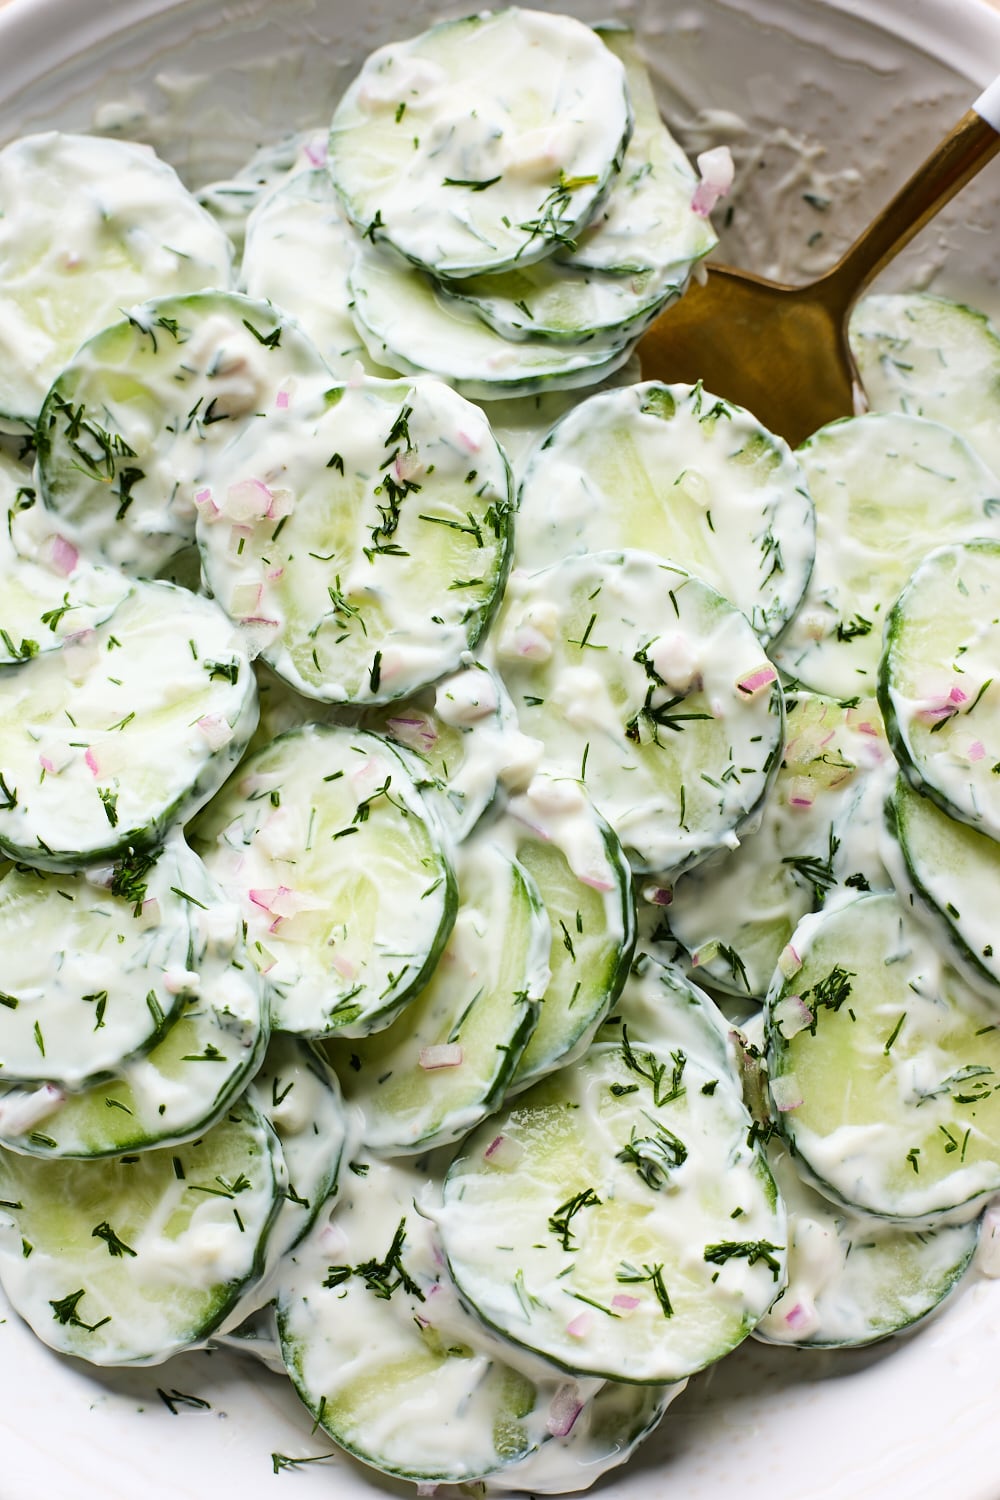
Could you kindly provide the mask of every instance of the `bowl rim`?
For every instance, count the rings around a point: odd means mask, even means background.
[[[0,55],[5,73],[15,76],[23,70],[29,74],[10,97],[15,97],[84,51],[105,43],[127,28],[185,9],[204,9],[206,3],[224,9],[225,0],[110,0],[0,0]],[[1000,64],[1000,11],[997,0],[811,0],[816,7],[839,12],[904,40],[982,86],[992,81]],[[772,11],[780,27],[781,0],[775,7],[775,0],[725,0],[736,14],[753,11],[759,21]],[[956,5],[962,5],[961,26],[956,28]],[[38,58],[45,58],[45,67],[38,71]],[[468,0],[467,11],[475,10],[474,0]]]

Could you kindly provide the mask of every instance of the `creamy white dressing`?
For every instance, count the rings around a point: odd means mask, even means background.
[[[623,67],[590,28],[573,18],[514,8],[443,23],[407,42],[393,43],[372,53],[338,104],[331,129],[329,166],[348,212],[360,231],[387,240],[406,256],[440,274],[454,276],[540,260],[591,217],[619,164],[633,125]]]
[[[308,1036],[362,1036],[387,1024],[431,971],[454,918],[453,878],[442,833],[404,763],[383,738],[342,726],[311,724],[288,733],[250,757],[190,831],[213,876],[241,910],[253,963],[273,989],[272,1014],[280,1029]]]
[[[749,415],[697,388],[646,383],[588,398],[562,419],[527,466],[520,488],[515,564],[535,570],[573,553],[638,546],[670,558],[712,584],[746,614],[766,644],[795,612],[807,583],[815,549],[814,514],[804,475],[792,453]]]
[[[153,295],[230,285],[231,248],[225,234],[184,188],[173,169],[145,145],[49,132],[9,144],[0,154],[0,422],[17,431],[34,422],[50,382],[84,339],[116,318],[121,307]]]
[[[214,603],[162,582],[137,585],[106,623],[74,640],[71,649],[46,653],[0,680],[0,758],[9,791],[0,809],[0,843],[42,867],[72,868],[124,850],[131,842],[149,844],[176,819],[207,801],[242,753],[257,721],[257,689],[236,629]]]
[[[543,740],[546,766],[558,775],[581,779],[640,871],[679,871],[721,846],[734,847],[741,827],[764,796],[780,743],[782,711],[774,673],[745,617],[700,580],[654,554],[632,551],[580,555],[533,574],[514,571],[491,643],[526,732]]]
[[[274,410],[247,426],[209,460],[197,528],[207,582],[257,652],[297,691],[322,701],[368,703],[398,699],[455,669],[483,631],[504,578],[508,552],[509,469],[481,412],[437,381],[386,382],[359,375],[344,385]]]
[[[553,1420],[557,1425],[564,1420],[567,1407],[566,1382],[556,1389],[549,1407],[546,1426],[550,1439],[537,1454],[513,1468],[510,1475],[501,1476],[497,1483],[505,1487],[510,1478],[519,1481],[523,1473],[523,1487],[542,1491],[583,1486],[609,1462],[619,1462],[626,1456],[634,1435],[639,1435],[645,1412],[655,1419],[661,1408],[658,1395],[645,1407],[633,1406],[629,1400],[619,1404],[611,1421],[611,1439],[606,1443],[601,1437],[596,1400],[587,1401],[566,1437],[552,1438]],[[585,869],[591,876],[595,870],[593,828],[586,830],[584,820],[568,816],[575,777],[567,770],[567,780],[554,784],[567,794],[562,800],[553,796],[544,780],[532,782],[525,796],[517,799],[521,803],[538,796],[541,786],[544,806],[533,808],[532,814],[537,824],[540,812],[559,827],[559,842],[570,850],[568,861],[575,874]],[[861,847],[868,851],[870,835],[877,825],[883,775],[878,772],[863,777],[860,796],[852,803],[848,818],[837,826],[841,840],[834,863],[840,862],[840,878],[857,871],[869,869],[867,852],[860,854]],[[679,691],[692,690],[702,664],[689,642],[673,637],[650,657],[656,671],[666,676]],[[463,747],[468,740],[468,731],[481,722],[475,717],[480,705],[468,681],[460,686],[452,701],[443,704],[449,729],[457,730],[464,736]],[[512,738],[518,741],[519,753],[514,759],[514,768],[508,770],[507,778],[519,792],[528,784],[536,753],[527,738],[516,729]],[[793,174],[786,191],[795,193],[803,180],[814,186],[820,179],[815,163],[809,165],[801,142],[786,133],[787,138],[778,142],[806,163],[806,177]],[[574,677],[568,686],[576,704],[582,703],[599,689],[600,675],[583,672]],[[531,623],[532,643],[541,646],[548,637],[553,624],[553,616],[543,608]],[[440,79],[431,71],[419,68],[404,80],[415,91],[426,89],[432,92],[439,87]],[[489,766],[490,756],[467,758],[466,770],[474,765],[479,784],[485,787],[493,776],[492,786],[496,786],[496,776]],[[231,994],[233,1012],[240,1012],[239,979],[232,970],[215,990],[219,996]],[[53,1103],[47,1096],[25,1101],[26,1110],[42,1111],[33,1118],[42,1119]],[[733,119],[713,121],[706,115],[701,122],[707,130],[733,130]],[[180,100],[186,98],[184,80],[167,79],[164,86]],[[370,103],[375,110],[387,106],[395,84],[383,98],[375,88]],[[429,1409],[425,1403],[416,1411],[426,1413],[428,1430],[432,1430],[441,1413]],[[828,179],[838,190],[850,191],[849,173],[841,182],[832,174]],[[877,879],[882,865],[871,855],[872,884]],[[275,830],[275,850],[287,850],[280,830]],[[383,1234],[378,1247],[380,1251],[388,1242],[394,1224],[384,1221],[390,1235]],[[483,1440],[485,1425],[481,1424],[475,1439],[469,1440],[473,1448]],[[822,1254],[814,1258],[821,1276],[828,1259]],[[862,1128],[844,1133],[845,1143],[849,1135],[853,1141],[866,1132]],[[290,258],[288,269],[294,279],[298,262]],[[484,721],[489,724],[494,723],[490,710],[484,710]],[[206,1241],[204,1256],[211,1258],[212,1250]],[[849,1322],[856,1309],[848,1309],[844,1314]],[[644,1009],[633,999],[636,1016]],[[608,218],[614,218],[608,201]],[[623,1013],[629,1012],[623,998]],[[789,1242],[794,1251],[794,1234]],[[455,1437],[456,1451],[461,1440]],[[668,991],[672,982],[664,981]],[[482,1329],[473,1323],[480,1336]],[[810,1236],[804,1230],[803,1241]],[[792,1096],[786,1091],[785,1102]],[[705,1039],[712,1033],[709,1026]]]

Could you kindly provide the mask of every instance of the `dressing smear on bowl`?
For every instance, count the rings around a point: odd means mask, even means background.
[[[1000,751],[990,623],[1000,611],[1000,336],[983,312],[919,291],[867,298],[851,331],[874,411],[817,432],[797,451],[703,387],[643,382],[632,351],[724,235],[751,235],[754,151],[744,122],[690,99],[685,151],[660,118],[646,57],[661,55],[649,15],[630,29],[515,8],[444,22],[373,50],[322,118],[266,140],[224,176],[204,172],[226,135],[174,151],[198,79],[164,72],[163,157],[134,141],[151,123],[138,104],[90,106],[100,133],[37,131],[0,148],[0,494],[5,512],[0,663],[0,921],[10,929],[0,970],[0,1282],[15,1311],[49,1347],[103,1367],[154,1367],[184,1351],[228,1348],[287,1374],[317,1434],[388,1478],[549,1494],[577,1491],[620,1464],[750,1338],[804,1350],[858,1349],[908,1331],[992,1267],[992,1201],[1000,1186],[998,976],[982,895],[997,875],[992,785]],[[787,130],[767,146],[787,162],[767,232],[835,221],[856,180]],[[37,161],[53,164],[48,197],[26,186]],[[177,154],[200,185],[193,194],[165,163]],[[35,247],[30,298],[19,269],[25,242]]]

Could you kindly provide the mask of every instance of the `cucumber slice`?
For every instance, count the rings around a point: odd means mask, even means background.
[[[601,1475],[624,1464],[660,1422],[668,1406],[686,1389],[686,1380],[663,1386],[638,1386],[606,1381],[595,1394],[582,1403],[572,1382],[561,1386],[554,1397],[547,1425],[552,1436],[534,1452],[502,1473],[502,1489],[533,1494],[559,1494],[575,1492],[590,1487]],[[567,1434],[559,1435],[567,1422],[572,1423]]]
[[[276,407],[297,407],[309,389],[320,393],[330,382],[330,373],[313,344],[289,318],[264,302],[226,292],[209,291],[188,296],[162,297],[133,308],[126,317],[86,341],[56,378],[41,409],[36,436],[40,485],[44,501],[67,523],[86,552],[138,576],[154,576],[182,547],[193,545],[198,504],[210,504],[200,485],[208,448],[225,443],[233,427]]]
[[[210,460],[208,498],[197,520],[204,570],[212,591],[279,675],[307,696],[327,701],[369,703],[401,698],[459,666],[464,653],[473,648],[492,616],[509,567],[511,484],[508,466],[481,413],[437,381],[385,382],[361,377],[293,415],[279,409],[248,426]]]
[[[858,302],[850,321],[850,341],[871,407],[881,411],[898,410],[940,422],[960,433],[994,471],[1000,476],[1000,336],[983,313],[944,298],[920,293],[870,295]]]
[[[907,778],[951,815],[1000,839],[1000,726],[995,721],[1000,692],[996,669],[1000,630],[1000,541],[983,540],[936,549],[914,572],[893,607],[887,623],[885,652],[880,666],[878,690],[890,743]]]
[[[595,384],[615,371],[628,357],[632,347],[627,337],[595,333],[579,343],[557,343],[540,338],[505,339],[462,302],[421,271],[367,246],[358,251],[349,278],[355,324],[373,360],[408,373],[430,372],[473,400],[489,401],[543,391],[565,390]]]
[[[4,1081],[49,1082],[66,1090],[77,1090],[112,1077],[128,1057],[147,1052],[162,1039],[190,994],[197,977],[187,969],[191,936],[190,905],[174,892],[183,888],[184,859],[169,845],[146,872],[146,897],[140,904],[121,890],[121,882],[99,870],[90,876],[47,875],[19,865],[0,879],[0,1067]]]
[[[786,741],[783,755],[757,831],[748,835],[736,851],[722,851],[678,879],[671,888],[647,887],[643,895],[661,905],[670,934],[681,944],[699,978],[726,993],[764,998],[776,967],[801,917],[822,904],[841,881],[861,890],[870,889],[878,856],[850,857],[848,828],[857,815],[873,770],[890,758],[880,715],[874,700],[845,703],[809,693],[786,694]],[[881,802],[872,811],[880,824]]]
[[[589,391],[572,391],[544,391],[529,395],[481,402],[495,436],[508,456],[517,484],[521,481],[529,458],[557,421],[588,395]],[[594,387],[597,391],[635,383],[641,379],[641,365],[637,354],[633,353],[614,373]]]
[[[593,339],[626,342],[637,339],[653,319],[683,292],[689,268],[685,265],[670,268],[664,275],[649,270],[620,278],[550,260],[487,275],[465,278],[438,287],[436,295],[442,307],[447,308],[451,299],[468,305],[478,317],[503,339],[513,342],[545,340],[568,347]]]
[[[699,178],[685,155],[664,124],[648,68],[644,65],[634,31],[613,25],[601,25],[597,30],[607,48],[623,62],[634,116],[634,128],[620,171],[597,215],[578,233],[574,247],[558,246],[554,258],[572,266],[625,275],[693,264],[713,249],[718,239],[706,217],[692,210],[692,200]]]
[[[472,662],[408,699],[364,708],[357,716],[358,725],[390,740],[409,765],[419,788],[453,842],[460,843],[471,833],[502,787],[514,791],[527,784],[537,764],[541,747],[520,732],[514,707],[499,675],[477,660]],[[345,711],[300,696],[261,662],[256,667],[261,697],[261,717],[251,748],[262,748],[288,729],[315,722],[343,723]]]
[[[635,338],[655,315],[684,291],[694,263],[712,248],[717,240],[705,216],[695,213],[690,204],[699,178],[663,123],[649,77],[631,32],[602,26],[598,31],[609,50],[623,62],[636,124],[620,169],[598,214],[567,246],[558,247],[553,256],[533,264],[451,282],[456,295],[469,301],[482,319],[507,339],[541,338],[576,341],[597,333]]]
[[[671,1075],[683,1056],[696,1058],[715,1079],[740,1092],[743,1085],[742,1050],[733,1026],[710,995],[672,964],[663,962],[655,953],[639,949],[614,1009],[598,1032],[597,1041],[622,1047],[622,1036],[640,1038],[662,1056],[670,1053]]]
[[[186,985],[192,993],[160,1042],[148,1053],[126,1061],[115,1079],[69,1095],[47,1083],[37,1090],[14,1086],[0,1091],[0,1143],[17,1151],[48,1158],[112,1156],[190,1139],[212,1126],[245,1088],[260,1066],[268,1039],[265,986],[248,957],[238,913],[196,856],[179,842],[171,846],[182,873],[176,894],[184,893],[191,908],[190,949],[187,955]],[[146,915],[155,901],[149,894],[150,856],[126,855],[111,875],[125,900],[133,900]]]
[[[369,375],[392,376],[392,371],[372,361],[353,321],[348,280],[359,242],[355,231],[346,221],[325,167],[300,172],[276,186],[259,202],[247,220],[241,279],[248,296],[267,300],[288,311],[313,340],[334,375],[349,377],[358,361]]]
[[[248,1314],[246,1318],[230,1330],[217,1331],[211,1338],[211,1346],[256,1359],[274,1374],[286,1375],[285,1365],[281,1355],[273,1303],[268,1303]]]
[[[4,355],[0,372],[0,418],[32,427],[49,385],[82,342],[120,316],[120,309],[149,296],[189,292],[208,286],[229,286],[231,277],[231,247],[223,231],[185,189],[173,169],[146,146],[122,140],[49,132],[13,141],[0,151],[0,320],[5,328]]]
[[[636,939],[635,903],[630,868],[617,836],[577,785],[538,774],[524,793],[508,803],[508,819],[494,831],[505,839],[536,884],[549,916],[551,931],[549,960],[550,975],[537,1023],[515,1070],[512,1086],[519,1090],[582,1054],[625,983]]]
[[[37,504],[31,473],[0,450],[0,666],[19,662],[59,648],[68,637],[91,630],[108,618],[128,592],[128,585],[119,575],[89,563],[72,543],[58,532],[56,521]]]
[[[191,840],[244,918],[252,959],[273,987],[272,1016],[276,1029],[307,1035],[361,1036],[386,1025],[429,978],[455,918],[455,881],[440,831],[405,764],[386,741],[364,731],[314,724],[287,733],[248,759],[190,829]]]
[[[337,106],[330,131],[329,168],[350,219],[372,241],[385,240],[414,262],[442,276],[467,275],[537,261],[577,234],[599,205],[620,165],[633,126],[624,68],[592,30],[576,19],[513,7],[441,23],[407,41],[388,45],[371,54]]]
[[[546,1434],[547,1406],[557,1383],[554,1379],[539,1385],[506,1362],[495,1345],[462,1308],[445,1270],[425,1202],[429,1184],[418,1168],[375,1161],[345,1190],[330,1223],[325,1223],[285,1261],[277,1289],[277,1320],[283,1354],[294,1385],[319,1425],[343,1448],[384,1473],[430,1482],[463,1482],[503,1469],[536,1447]]]
[[[473,662],[407,702],[365,710],[361,720],[365,727],[383,734],[425,764],[431,776],[422,789],[455,842],[466,839],[495,798],[499,784],[515,790],[529,781],[540,751],[537,745],[520,732],[516,712],[501,678],[481,663]]]
[[[50,1347],[100,1365],[156,1364],[209,1336],[246,1285],[260,1274],[266,1237],[280,1201],[282,1167],[275,1137],[261,1116],[244,1101],[204,1136],[188,1145],[100,1162],[43,1162],[9,1152],[0,1153],[0,1192],[7,1223],[0,1225],[0,1282],[15,1309]]]
[[[941,811],[929,798],[919,795],[901,775],[886,806],[887,823],[897,842],[904,866],[899,887],[913,890],[951,950],[957,964],[970,968],[972,977],[1000,985],[1000,953],[994,951],[996,936],[996,912],[994,897],[1000,878],[1000,845],[996,840]]]
[[[156,845],[168,827],[194,811],[214,793],[243,752],[258,718],[255,681],[237,632],[215,603],[163,582],[138,584],[109,620],[81,640],[0,673],[0,850],[46,869],[70,869],[116,857],[127,849]]]
[[[348,1132],[348,1123],[338,1079],[315,1045],[295,1037],[278,1033],[271,1038],[261,1068],[249,1085],[246,1096],[277,1134],[288,1176],[282,1203],[269,1238],[268,1261],[270,1268],[305,1236],[321,1210],[336,1195]]]
[[[394,1024],[363,1041],[326,1043],[326,1054],[343,1081],[345,1098],[362,1113],[361,1138],[370,1150],[385,1155],[419,1150],[458,1139],[499,1105],[538,1020],[543,995],[548,1003],[550,925],[539,891],[525,870],[493,842],[492,829],[475,835],[457,852],[458,911],[452,931],[429,981]]]
[[[995,1010],[946,965],[937,946],[894,895],[873,893],[803,920],[792,941],[802,967],[788,978],[778,975],[768,998],[768,1061],[771,1096],[781,1131],[822,1191],[857,1209],[919,1226],[962,1206],[970,1211],[1000,1184],[1000,1037]]]
[[[286,135],[262,146],[232,177],[207,183],[196,191],[196,197],[222,227],[239,254],[245,249],[245,235],[249,216],[271,193],[278,190],[291,176],[324,166],[327,153],[328,126]]]
[[[744,1339],[780,1290],[784,1277],[785,1216],[763,1159],[746,1141],[750,1121],[736,1089],[697,1058],[634,1044],[625,1029],[619,1045],[596,1043],[582,1059],[544,1080],[469,1137],[446,1177],[439,1226],[448,1263],[462,1296],[488,1325],[564,1369],[640,1384],[681,1379],[720,1357]],[[484,1236],[485,1222],[498,1227]]]
[[[916,1232],[835,1207],[799,1176],[794,1160],[775,1138],[766,1147],[767,1159],[788,1209],[788,1284],[754,1330],[754,1336],[764,1341],[804,1347],[859,1347],[900,1332],[931,1314],[955,1289],[968,1267],[979,1240],[979,1220]]]
[[[872,692],[875,686],[886,616],[907,578],[929,550],[944,541],[1000,534],[998,481],[961,437],[936,423],[899,414],[872,414],[829,424],[797,450],[816,506],[817,542],[816,564],[799,613],[775,648],[774,659],[781,668],[809,687],[839,698]]]
[[[513,574],[496,634],[498,660],[525,732],[543,742],[547,767],[558,775],[580,780],[623,844],[635,870],[680,872],[722,845],[730,847],[763,798],[778,759],[782,730],[782,700],[775,674],[746,618],[716,591],[675,564],[646,552],[583,554],[530,575]]]
[[[765,644],[778,634],[796,609],[808,582],[814,551],[814,513],[802,470],[784,442],[768,433],[749,413],[693,387],[648,382],[591,397],[559,421],[528,465],[519,491],[516,554],[517,566],[535,569],[573,553],[637,546],[670,557],[711,584],[742,610]]]

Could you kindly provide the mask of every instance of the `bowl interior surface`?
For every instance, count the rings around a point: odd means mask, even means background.
[[[719,256],[789,280],[814,275],[830,263],[1000,66],[1000,14],[974,0],[637,0],[613,9],[642,36],[668,119],[690,151],[731,143],[739,172]],[[996,1350],[1000,1345],[1000,1284],[973,1280],[932,1325],[887,1347],[843,1353],[785,1351],[751,1343],[693,1382],[631,1464],[598,1486],[608,1500],[641,1500],[667,1492],[687,1500],[802,1500],[912,1500],[935,1493],[953,1500],[996,1500],[1000,1444]],[[91,129],[150,142],[195,186],[233,171],[263,142],[322,121],[370,48],[469,6],[442,7],[431,0],[175,0],[14,0],[0,12],[0,141],[43,128]],[[286,1381],[223,1353],[195,1353],[156,1368],[101,1373],[57,1358],[9,1315],[0,1325],[0,1421],[3,1500],[49,1495],[64,1500],[208,1500],[221,1493],[259,1500],[283,1484],[317,1496],[334,1488],[341,1500],[413,1491],[337,1456],[275,1479],[274,1453],[299,1458],[330,1453]],[[1000,166],[994,164],[911,246],[882,283],[934,289],[1000,312]],[[607,17],[607,0],[570,0],[558,6],[591,21]],[[159,1392],[193,1394],[208,1406],[168,1405]]]

